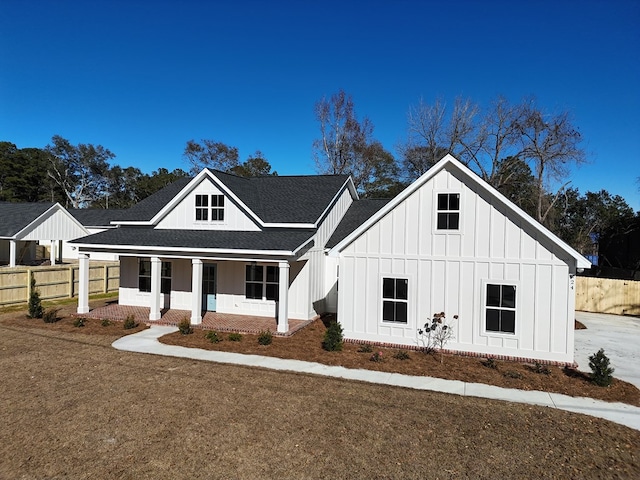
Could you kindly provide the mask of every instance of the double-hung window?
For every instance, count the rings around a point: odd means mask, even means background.
[[[486,324],[486,331],[491,332],[515,334],[516,302],[516,286],[512,285],[494,284],[486,284],[486,312],[485,316]]]
[[[195,196],[195,220],[204,222],[207,221],[220,222],[224,221],[224,195],[209,195],[199,194]]]
[[[439,193],[437,196],[437,230],[459,230],[460,224],[460,193]]]
[[[151,292],[151,261],[148,259],[139,259],[139,292]],[[161,264],[161,293],[168,294],[171,292],[171,285],[172,269],[171,262],[163,262]]]
[[[383,304],[382,312],[383,310],[382,321],[387,322],[402,323],[406,324],[408,317],[408,280],[403,278],[383,278],[382,292]]]
[[[247,299],[268,300],[277,301],[279,297],[279,270],[278,266],[246,265],[246,285],[245,290]]]

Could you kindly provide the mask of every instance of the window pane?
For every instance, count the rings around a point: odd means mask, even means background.
[[[407,300],[408,296],[408,280],[406,279],[396,279],[396,294],[395,298],[400,299]]]
[[[247,283],[246,286],[246,298],[251,299],[262,299],[262,284],[260,283]]]
[[[208,204],[208,197],[205,195],[196,195],[196,207],[206,207]]]
[[[162,278],[161,281],[161,293],[166,294],[170,294],[171,290],[171,278]]]
[[[447,213],[448,219],[448,229],[453,230],[458,230],[459,228],[459,214],[457,213],[449,213],[448,215]]]
[[[460,194],[449,194],[449,210],[459,210],[460,202]]]
[[[151,290],[151,278],[149,277],[139,277],[139,291],[142,292],[150,292]]]
[[[267,284],[266,287],[266,299],[268,300],[272,300],[277,301],[278,299],[279,288],[277,284]]]
[[[395,302],[391,301],[384,301],[383,304],[383,321],[394,321],[395,317]]]
[[[276,284],[279,280],[279,268],[274,266],[267,266],[266,277],[266,281],[269,282],[276,282]]]
[[[139,275],[143,275],[150,276],[151,272],[151,267],[150,260],[140,260],[139,263]]]
[[[438,205],[437,209],[440,210],[447,210],[448,208],[448,195],[446,194],[438,194]]]
[[[500,307],[500,285],[487,285],[487,292],[486,305],[491,306]]]
[[[218,221],[218,209],[212,209],[212,221]]]
[[[263,278],[263,267],[256,265],[246,265],[246,281],[258,281],[262,282]]]
[[[486,312],[486,331],[493,331],[497,332],[500,331],[500,311],[496,309],[492,309],[488,308]]]
[[[384,278],[383,281],[383,298],[387,298],[391,299],[395,298],[395,284],[394,279],[388,278]]]
[[[223,209],[219,209],[218,214],[218,221],[223,221],[224,219],[224,211]]]
[[[212,195],[211,198],[211,206],[213,207],[217,207],[218,205],[218,195]]]
[[[515,333],[515,312],[511,311],[503,310],[501,313],[501,331],[507,333]]]
[[[396,316],[395,320],[396,322],[407,323],[407,303],[403,302],[397,302],[395,303],[396,311]]]
[[[162,262],[161,267],[161,276],[164,277],[171,277],[172,267],[171,269],[172,265],[171,262]]]
[[[222,195],[218,195],[218,205],[219,207],[223,207],[224,205],[224,196]]]
[[[515,286],[503,285],[502,288],[502,302],[501,306],[509,308],[515,308]]]
[[[448,214],[444,213],[438,213],[437,218],[437,229],[442,230],[446,230],[448,227],[448,221],[447,223],[448,218]]]

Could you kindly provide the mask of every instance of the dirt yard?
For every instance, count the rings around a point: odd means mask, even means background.
[[[546,408],[310,376],[116,351],[109,344],[125,330],[100,326],[74,327],[65,320],[48,326],[40,320],[26,320],[16,313],[0,317],[0,368],[3,373],[0,394],[0,478],[103,479],[292,478],[640,478],[640,432],[599,419]],[[252,344],[246,336],[240,343]]]

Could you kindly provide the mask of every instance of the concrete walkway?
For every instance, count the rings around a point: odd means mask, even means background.
[[[572,397],[560,394],[537,391],[526,391],[496,387],[488,385],[426,377],[421,377],[359,369],[349,369],[337,366],[330,366],[317,363],[263,356],[213,351],[161,344],[157,339],[162,336],[177,331],[177,327],[165,326],[152,326],[151,328],[119,339],[113,343],[113,347],[120,350],[216,362],[221,363],[265,368],[274,370],[295,372],[361,381],[371,383],[469,396],[545,406],[598,417],[640,430],[640,408],[621,403],[612,403],[586,398]]]

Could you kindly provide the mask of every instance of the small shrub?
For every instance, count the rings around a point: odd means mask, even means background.
[[[440,359],[443,364],[443,350],[446,344],[453,338],[455,338],[453,330],[453,325],[447,321],[444,312],[434,313],[433,317],[427,321],[422,329],[418,329],[419,341],[422,342],[424,351],[429,354],[437,350],[440,351]],[[453,319],[458,321],[458,315],[454,315]]]
[[[267,330],[265,331],[261,331],[258,336],[258,342],[259,344],[264,346],[269,345],[272,343],[272,335],[271,331]]]
[[[129,329],[133,329],[137,327],[138,323],[135,321],[135,317],[132,315],[128,315],[130,316],[127,316],[123,323],[124,328],[125,330]]]
[[[31,273],[30,283],[31,287],[31,292],[29,297],[28,308],[28,316],[31,318],[42,318],[44,314],[44,310],[42,306],[40,296],[38,291],[33,273]]]
[[[410,357],[409,353],[405,350],[398,350],[392,357],[398,360],[406,360],[410,359]]]
[[[343,347],[343,331],[341,326],[338,321],[333,321],[326,330],[322,344],[323,348],[328,351],[341,351]]]
[[[520,373],[516,371],[508,371],[503,374],[506,377],[516,379],[522,379],[523,377],[524,376]]]
[[[42,317],[44,322],[47,323],[54,323],[58,321],[58,317],[57,315],[59,311],[59,309],[51,308],[46,310],[45,310]]]
[[[191,334],[193,333],[193,329],[190,322],[189,318],[184,318],[179,322],[178,327],[179,330],[182,335],[186,335]]]
[[[381,362],[384,360],[382,351],[378,351],[373,353],[370,358],[370,361],[377,362]]]
[[[84,327],[85,325],[86,319],[82,317],[79,317],[75,319],[73,323],[74,327]]]
[[[369,344],[361,344],[358,350],[358,352],[363,353],[371,353],[373,350],[372,346]]]
[[[488,357],[482,364],[486,367],[496,370],[498,369],[498,364],[493,357]]]
[[[205,338],[209,340],[212,343],[218,343],[222,341],[223,340],[219,334],[215,331],[209,331],[205,334]]]
[[[231,333],[229,333],[228,338],[229,341],[238,342],[240,342],[241,341],[243,337],[242,334],[235,332]]]
[[[543,374],[547,375],[551,374],[551,372],[550,368],[546,365],[536,362],[532,368],[532,371],[538,374]]]
[[[603,349],[600,349],[597,353],[589,357],[589,367],[591,368],[592,372],[591,378],[592,382],[599,386],[604,387],[611,385],[613,378],[612,373],[614,372],[614,368],[610,367],[610,360],[605,354]]]
[[[101,321],[101,325],[104,327],[107,327],[111,325],[111,321],[108,319],[104,319]]]

